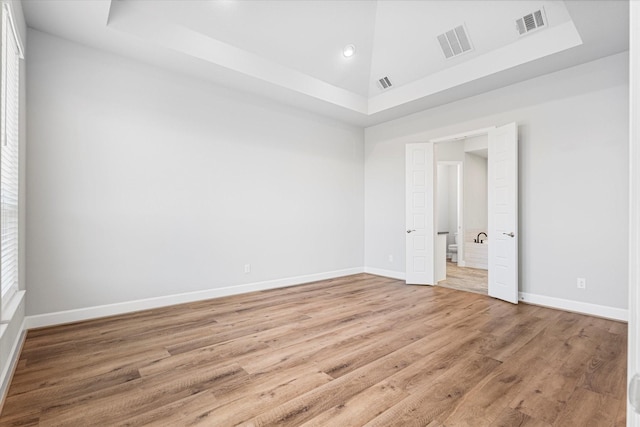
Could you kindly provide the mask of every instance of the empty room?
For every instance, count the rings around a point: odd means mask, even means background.
[[[0,75],[0,426],[618,426],[640,426],[640,321],[640,155],[637,122],[640,93],[640,5],[628,0],[2,0]]]

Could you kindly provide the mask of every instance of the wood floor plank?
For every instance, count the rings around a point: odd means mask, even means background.
[[[616,427],[626,427],[627,423],[626,422],[627,404],[627,400],[625,399],[621,401],[620,402],[620,403],[617,410],[615,420],[613,426]]]
[[[299,396],[328,384],[333,379],[321,371],[316,371],[297,375],[296,377],[265,389],[262,387],[249,390],[240,398],[217,407],[206,413],[196,414],[190,414],[181,421],[188,425],[208,425],[219,423],[226,425],[235,425],[240,424],[247,420],[293,400]]]
[[[497,360],[504,361],[508,359],[512,354],[523,346],[535,336],[539,332],[544,328],[545,324],[543,319],[536,317],[527,317],[526,319],[518,323],[501,335],[497,335],[493,332],[491,333],[494,338],[487,346],[479,351],[479,353]]]
[[[592,357],[589,361],[581,379],[577,385],[592,391],[609,396],[613,397],[619,400],[625,400],[625,395],[624,391],[626,383],[626,364],[619,353],[622,349],[626,349],[626,335],[621,335],[608,333],[608,335],[597,347]]]
[[[613,425],[616,419],[618,409],[621,402],[607,396],[584,389],[578,388],[572,395],[564,409],[554,424],[560,426],[581,426],[590,427],[609,426]]]
[[[402,369],[421,357],[419,353],[403,349],[386,355],[375,361],[337,378],[322,386],[312,390],[262,414],[247,421],[246,425],[251,426],[278,425],[285,426],[296,426],[377,383],[383,379]]]
[[[403,399],[409,396],[407,392],[385,380],[353,396],[345,401],[321,413],[317,416],[302,424],[303,427],[322,427],[330,425],[349,426],[359,426],[363,425]]]
[[[259,333],[281,325],[302,321],[309,318],[307,316],[294,313],[289,316],[284,317],[273,320],[265,320],[263,319],[259,322],[253,322],[249,325],[238,327],[223,328],[218,334],[213,332],[204,336],[175,345],[170,346],[168,350],[173,354],[183,353],[192,350],[217,344],[237,338]]]
[[[427,425],[435,420],[439,421],[446,418],[451,411],[458,405],[463,397],[473,385],[494,370],[502,362],[476,354],[470,354],[465,360],[458,363],[456,369],[450,369],[438,377],[436,381],[425,383],[410,392],[410,396],[404,399],[364,425],[367,426],[420,426]]]
[[[403,281],[361,274],[292,287],[244,294],[29,331],[0,418],[0,426],[138,426],[147,425],[168,426],[298,425],[315,426],[542,426],[625,425],[626,324],[529,305],[513,305],[481,295],[440,287],[408,286]],[[457,279],[473,281],[471,276]]]
[[[503,412],[499,416],[491,425],[491,427],[550,427],[551,424],[532,418],[518,411],[511,408],[505,408]]]
[[[93,353],[84,353],[68,360],[43,369],[27,367],[17,372],[12,381],[12,385],[8,393],[9,397],[33,391],[51,388],[55,391],[57,387],[64,387],[71,382],[93,381],[103,376],[118,375],[122,372],[139,368],[140,364],[159,360],[171,356],[166,350],[161,348],[154,348],[140,352],[136,351],[131,353],[123,352],[115,352],[108,357],[92,359]]]
[[[521,348],[492,372],[474,386],[464,398],[466,404],[458,406],[446,420],[446,424],[465,426],[490,426],[512,401],[514,395],[518,395],[529,388],[536,375],[554,360],[554,355],[564,344],[553,336],[540,333]],[[532,351],[528,346],[536,348],[545,348],[545,352]]]
[[[174,401],[203,391],[214,385],[219,386],[224,382],[240,380],[247,375],[238,365],[232,364],[225,366],[212,365],[193,371],[179,371],[165,374],[160,377],[155,377],[146,382],[141,380],[135,380],[120,386],[104,389],[99,392],[91,393],[76,399],[70,399],[65,404],[43,408],[40,419],[41,423],[46,424],[82,425],[84,420],[91,420],[92,425],[104,425],[115,424],[145,412],[152,408],[161,407]]]
[[[318,362],[319,369],[336,379],[337,378],[358,368],[368,364],[429,335],[435,331],[435,329],[421,325],[414,325],[411,327],[402,329],[392,336],[388,336],[366,345],[359,346],[352,351],[345,354],[338,354],[324,360]]]
[[[511,407],[524,414],[551,424],[555,421],[566,405],[567,401],[576,389],[577,379],[563,376],[558,374],[558,368],[552,363],[541,368],[539,372],[528,382],[527,386],[520,389],[520,391],[512,396]]]

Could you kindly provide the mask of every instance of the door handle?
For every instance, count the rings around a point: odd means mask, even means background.
[[[515,236],[514,232],[506,233],[503,232],[502,234],[513,238],[514,236],[515,238]]]
[[[407,230],[407,233],[410,234],[412,232],[417,231],[414,229],[410,229],[412,230]]]

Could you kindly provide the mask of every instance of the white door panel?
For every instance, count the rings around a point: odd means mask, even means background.
[[[435,143],[414,143],[406,145],[406,264],[406,283],[411,284],[433,285],[435,276],[435,238],[435,175],[436,171],[435,162]]]
[[[517,304],[518,300],[518,172],[517,127],[515,122],[489,131],[488,164],[488,233],[489,237],[488,258],[488,292],[490,296]]]

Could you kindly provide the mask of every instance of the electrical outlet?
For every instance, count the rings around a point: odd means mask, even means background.
[[[244,273],[246,274],[251,272],[251,265],[249,264],[245,264],[244,267]]]
[[[393,263],[393,256],[394,255],[390,254],[388,256],[388,261],[391,263]]]
[[[580,289],[586,289],[586,279],[584,278],[577,278],[577,288]]]

